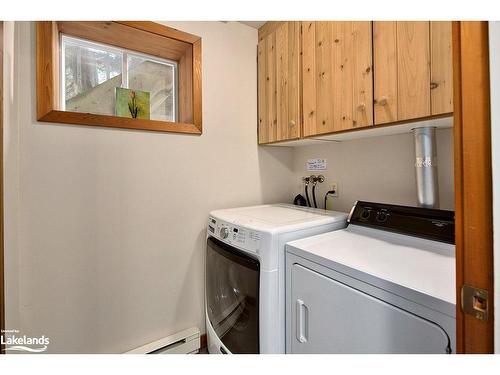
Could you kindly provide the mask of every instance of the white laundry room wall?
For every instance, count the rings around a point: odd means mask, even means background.
[[[197,136],[57,124],[38,123],[35,116],[35,24],[27,22],[6,22],[5,105],[5,155],[6,321],[8,329],[16,329],[28,336],[44,335],[50,338],[49,353],[119,353],[193,326],[205,331],[203,302],[205,225],[209,211],[221,208],[292,200],[292,149],[258,147],[256,140],[257,97],[256,60],[257,30],[236,22],[169,22],[165,24],[202,37],[203,135]]]
[[[294,154],[294,194],[300,193],[304,195],[304,188],[301,180],[303,176],[323,174],[326,178],[325,182],[317,186],[317,192],[318,206],[323,207],[324,194],[332,188],[332,182],[338,182],[338,197],[328,197],[331,209],[348,212],[356,200],[362,200],[415,206],[417,202],[417,194],[414,163],[415,159],[414,141],[412,133],[401,134],[336,142],[325,142],[320,144],[297,148]],[[452,128],[436,130],[438,173],[440,208],[454,210],[453,162],[453,143]],[[327,160],[327,171],[308,172],[306,166],[308,159],[322,158]]]

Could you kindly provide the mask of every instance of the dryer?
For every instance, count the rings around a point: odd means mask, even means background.
[[[357,202],[350,215],[348,228],[290,242],[286,247],[287,353],[455,353],[455,272],[454,213],[449,211],[392,205],[368,202]]]
[[[285,242],[347,227],[347,213],[307,208],[284,204],[275,204],[211,211],[208,221],[207,232],[205,305],[208,344],[208,352],[213,353],[285,353]]]

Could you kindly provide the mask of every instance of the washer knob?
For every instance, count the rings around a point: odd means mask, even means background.
[[[227,227],[222,227],[220,230],[220,236],[222,239],[226,239],[229,235],[229,231]]]

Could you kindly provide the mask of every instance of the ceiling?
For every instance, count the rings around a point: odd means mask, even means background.
[[[268,21],[239,21],[239,22],[251,27],[258,29]]]

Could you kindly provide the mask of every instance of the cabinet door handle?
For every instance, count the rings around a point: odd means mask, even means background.
[[[361,112],[364,111],[365,111],[366,107],[367,106],[363,103],[362,103],[357,106],[357,110]]]
[[[308,339],[308,308],[301,299],[296,299],[296,316],[297,320],[296,335],[297,340],[301,343],[306,343]]]
[[[381,97],[377,100],[375,100],[375,104],[382,106],[383,106],[387,105],[388,101],[387,97],[383,96]]]

